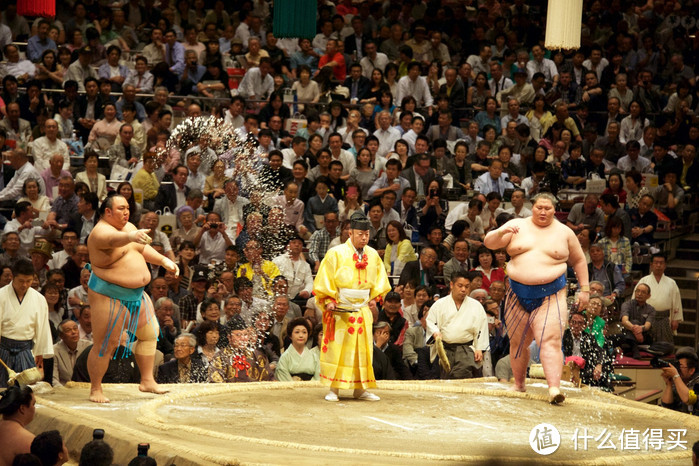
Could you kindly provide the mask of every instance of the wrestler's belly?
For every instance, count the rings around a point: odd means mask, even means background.
[[[107,267],[101,267],[96,264],[92,265],[93,271],[98,277],[109,282],[127,288],[138,288],[146,285],[150,282],[151,276],[150,271],[142,255],[135,251],[130,251],[117,261]]]
[[[567,266],[565,261],[558,260],[551,257],[538,251],[528,251],[511,258],[507,265],[507,276],[512,279],[523,284],[536,285],[548,283],[556,279],[566,272]]]

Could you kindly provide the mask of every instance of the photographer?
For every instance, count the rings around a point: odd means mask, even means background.
[[[697,414],[695,410],[697,403],[697,396],[694,391],[694,387],[699,381],[699,374],[696,370],[699,359],[695,350],[690,347],[683,347],[676,354],[679,369],[672,364],[662,368],[662,377],[665,379],[666,385],[662,395],[661,402],[661,406],[678,411],[693,414]]]

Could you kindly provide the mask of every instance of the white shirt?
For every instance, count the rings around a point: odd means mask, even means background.
[[[20,245],[19,254],[27,257],[31,256],[29,252],[34,246],[35,239],[36,235],[41,235],[47,232],[40,227],[35,227],[24,229],[20,232],[19,230],[20,224],[16,218],[7,222],[2,233],[17,232],[20,240]]]
[[[362,67],[362,75],[371,80],[371,75],[374,69],[379,69],[383,72],[386,66],[390,61],[385,53],[377,52],[376,56],[373,60],[369,56],[365,56],[360,60],[360,64]]]
[[[40,184],[40,193],[46,193],[46,189],[44,181],[39,172],[35,169],[33,165],[27,162],[16,171],[13,177],[10,181],[0,193],[0,201],[15,200],[21,197],[23,185],[28,178],[34,178]]]
[[[336,158],[331,152],[331,160],[337,160],[341,162],[343,167],[342,175],[349,175],[350,171],[356,167],[356,162],[354,156],[349,152],[347,150],[341,149],[338,157]]]
[[[49,270],[54,269],[58,269],[67,263],[67,261],[70,256],[65,250],[62,250],[57,252],[53,253],[52,258],[47,264]]]
[[[394,146],[396,141],[401,138],[400,132],[393,127],[389,127],[386,131],[380,128],[373,133],[379,141],[379,148],[377,151],[377,156],[386,157],[387,153],[393,151]]]
[[[490,91],[492,95],[496,95],[503,90],[508,89],[514,85],[513,81],[509,78],[508,78],[503,75],[497,83],[491,78],[488,82]]]
[[[306,291],[310,294],[313,288],[313,278],[311,269],[308,263],[304,260],[300,259],[296,260],[292,260],[289,254],[285,253],[273,259],[273,263],[279,268],[280,272],[287,280],[289,284],[288,291],[288,296],[291,300],[302,291]]]
[[[451,294],[434,303],[426,319],[427,333],[430,337],[436,332],[441,332],[444,343],[460,344],[472,341],[474,350],[485,351],[489,349],[489,339],[488,326],[486,314],[481,304],[473,298],[466,297],[458,310]]]
[[[515,207],[512,207],[504,211],[507,213],[513,214],[516,218],[524,218],[531,217],[532,215],[532,211],[527,208],[523,206],[518,214],[515,210]]]
[[[620,158],[617,163],[617,167],[625,173],[633,168],[641,173],[651,172],[650,164],[651,165],[650,160],[640,156],[640,154],[634,162],[628,155]]]
[[[654,307],[657,311],[670,311],[670,320],[683,321],[683,313],[681,293],[675,281],[663,274],[659,282],[658,282],[653,274],[640,278],[638,284],[645,284],[650,287],[651,295],[646,302]]]
[[[293,169],[293,163],[297,160],[303,160],[303,153],[301,156],[297,156],[295,152],[292,148],[281,149],[283,156],[283,166],[289,169]],[[344,169],[344,161],[343,163],[343,171]]]
[[[418,107],[428,107],[433,105],[433,98],[430,91],[425,77],[419,75],[416,80],[412,81],[409,76],[403,76],[398,83],[398,89],[396,97],[396,101],[399,105],[404,97],[411,96],[415,98]]]
[[[225,250],[227,246],[222,234],[219,232],[212,238],[209,232],[205,232],[201,238],[199,246],[199,263],[207,265],[211,263],[212,260],[216,260],[223,263],[225,259]]]
[[[32,351],[33,356],[53,357],[53,345],[49,326],[48,307],[46,300],[41,294],[32,288],[28,289],[21,303],[19,301],[11,283],[0,289],[0,336],[21,341],[33,340],[34,345]]]
[[[245,98],[249,98],[253,96],[258,99],[267,99],[274,89],[274,82],[273,77],[269,74],[262,78],[259,67],[255,67],[248,70],[239,85],[238,91],[241,96]]]
[[[604,69],[609,65],[609,61],[605,58],[602,58],[597,67],[593,66],[590,59],[583,60],[582,66],[586,68],[591,71],[594,71],[597,75],[599,81],[601,81],[602,73]]]
[[[531,82],[532,78],[535,73],[540,72],[544,74],[546,82],[552,82],[554,77],[558,76],[558,71],[555,64],[551,59],[543,58],[540,62],[536,60],[530,60],[527,64],[528,81]]]

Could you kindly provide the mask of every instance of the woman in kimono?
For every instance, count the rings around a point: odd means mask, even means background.
[[[311,329],[310,325],[305,318],[296,318],[289,322],[287,329],[287,335],[289,335],[292,343],[282,355],[279,360],[275,372],[275,378],[280,381],[316,380],[320,380],[320,365],[318,352],[312,351],[306,347],[306,343],[309,337]]]

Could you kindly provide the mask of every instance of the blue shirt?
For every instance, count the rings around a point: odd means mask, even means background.
[[[169,66],[171,71],[179,77],[181,76],[184,70],[185,66],[185,50],[183,45],[179,42],[175,42],[173,46],[169,44],[165,44],[165,52],[164,57]]]
[[[40,61],[42,56],[43,52],[49,49],[56,51],[57,49],[56,43],[48,37],[42,42],[36,34],[28,39],[26,52],[27,58],[31,61],[35,63]]]
[[[290,62],[290,66],[292,70],[297,69],[301,65],[307,65],[311,69],[311,73],[315,73],[316,70],[317,72],[318,58],[313,56],[304,54],[304,53],[300,51],[295,53],[291,57]],[[316,49],[315,51],[322,56],[323,52]]]
[[[140,122],[144,121],[147,115],[146,114],[144,105],[137,101],[133,101],[136,109],[136,119]],[[116,103],[117,119],[123,120],[122,107],[123,109],[124,101],[121,97]]]

